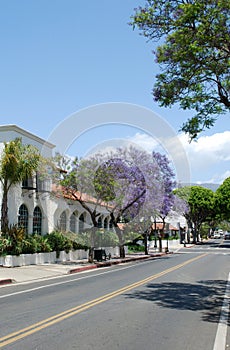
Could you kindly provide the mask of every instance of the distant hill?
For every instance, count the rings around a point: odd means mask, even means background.
[[[211,189],[214,193],[220,185],[219,184],[207,183],[203,183],[201,184],[200,185],[200,186]]]
[[[215,192],[220,185],[221,184],[207,183],[203,183],[199,184],[195,183],[185,184],[186,183],[183,183],[179,184],[179,187],[190,186],[200,186],[210,189],[214,192]]]

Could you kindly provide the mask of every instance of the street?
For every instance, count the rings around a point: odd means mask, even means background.
[[[229,313],[230,283],[229,279],[230,267],[230,241],[216,240],[210,240],[209,242],[189,248],[182,248],[176,253],[143,262],[137,262],[105,268],[99,270],[32,283],[10,285],[0,289],[1,316],[0,339],[0,348],[26,350],[59,350],[64,349],[99,350],[138,350],[142,349],[165,350],[195,350],[199,349],[212,350],[223,350],[230,346]]]

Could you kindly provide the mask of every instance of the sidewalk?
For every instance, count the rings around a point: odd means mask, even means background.
[[[126,258],[123,259],[119,258],[110,258],[112,259],[100,262],[96,262],[90,264],[87,259],[80,260],[74,261],[67,261],[65,262],[52,264],[50,263],[39,265],[32,265],[17,267],[4,267],[0,266],[0,287],[7,284],[37,281],[38,280],[66,275],[71,274],[87,271],[93,269],[104,267],[108,267],[114,265],[150,259],[155,259],[155,258],[178,252],[182,248],[184,248],[184,245],[180,244],[177,246],[170,247],[169,253],[165,253],[164,247],[162,252],[158,252],[153,248],[149,248],[149,255],[145,255],[142,253],[127,254]],[[186,244],[186,248],[190,248],[194,246],[191,242],[190,244]]]
[[[27,282],[32,281],[61,276],[64,275],[77,273],[103,267],[108,267],[113,265],[143,260],[152,259],[166,255],[164,252],[160,253],[150,252],[150,255],[138,254],[127,254],[126,258],[122,259],[118,258],[113,258],[110,260],[99,262],[95,262],[91,264],[86,260],[72,261],[67,261],[63,263],[50,264],[36,265],[31,265],[19,267],[0,267],[0,286],[13,283]]]

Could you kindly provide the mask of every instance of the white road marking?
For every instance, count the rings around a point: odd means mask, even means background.
[[[50,284],[37,287],[31,288],[24,290],[3,295],[0,296],[0,299],[6,298],[11,296],[18,295],[35,291],[42,289],[51,287],[64,284],[70,283],[98,276],[123,270],[135,267],[137,265],[133,264],[135,265],[131,265],[112,270],[109,270],[92,275],[89,275],[75,278],[67,281],[63,281]],[[152,261],[145,261],[143,262],[139,262],[138,265],[142,264],[152,263],[150,262]],[[56,278],[65,278],[71,276],[69,275],[65,275],[63,276],[59,276]],[[20,283],[16,283],[18,284],[14,286],[25,284],[27,283],[22,282]],[[30,281],[30,283],[33,283],[37,281],[35,281]],[[101,268],[99,269],[103,269],[105,268]],[[46,279],[48,280],[50,279],[48,278]],[[45,279],[43,280],[44,282],[45,280]],[[39,281],[40,283],[41,281],[41,280]]]
[[[230,272],[229,274],[225,292],[224,299],[222,307],[219,321],[216,334],[213,350],[225,350],[226,348],[226,339],[227,335],[228,319],[229,310],[230,294]]]

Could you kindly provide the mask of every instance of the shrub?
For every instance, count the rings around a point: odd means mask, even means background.
[[[114,247],[118,245],[118,238],[115,232],[110,232],[112,231],[103,230],[105,231],[97,231],[95,232],[95,236],[94,240],[95,242],[95,247]]]
[[[57,257],[59,257],[60,253],[60,251],[64,250],[67,253],[71,250],[73,245],[71,240],[64,236],[61,232],[55,231],[54,231],[51,233],[46,235],[47,241],[50,246],[52,251],[56,251],[57,253]]]
[[[75,241],[72,242],[73,246],[73,250],[80,250],[82,249],[86,251],[90,248],[86,245],[82,244],[81,244]]]
[[[136,252],[141,252],[145,251],[145,247],[142,245],[137,244],[133,243],[129,243],[127,244],[129,252],[133,253]]]
[[[71,232],[65,232],[63,233],[64,237],[65,237],[72,242],[72,249],[76,250],[79,249],[83,249],[87,250],[88,248],[89,239],[89,235],[87,233],[86,235],[82,233],[80,234],[75,233]]]
[[[8,239],[4,237],[0,237],[0,256],[2,255],[6,255],[8,251],[11,244],[11,241]]]
[[[51,248],[46,237],[36,234],[31,234],[33,235],[28,235],[23,239],[22,244],[22,253],[25,254],[31,254],[43,252],[50,252],[51,250]]]
[[[37,244],[37,253],[44,252],[50,252],[52,250],[48,240],[47,236],[42,236],[37,234],[33,234],[32,237],[36,240]]]
[[[33,254],[38,252],[39,250],[39,243],[36,238],[32,235],[27,235],[23,241],[22,243],[23,243],[22,249],[22,253],[27,254]]]
[[[2,249],[4,249],[4,251],[2,253],[14,255],[18,255],[22,253],[23,240],[25,235],[24,230],[23,228],[17,227],[17,225],[13,225],[13,226],[8,227],[6,231],[2,234],[1,238],[6,240],[4,241],[2,241]]]

